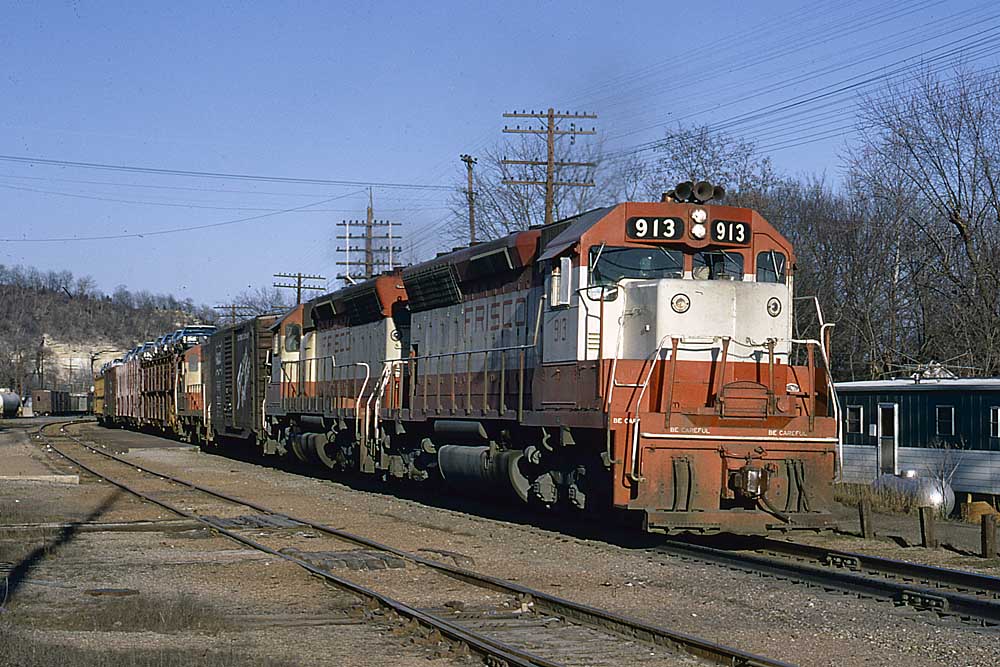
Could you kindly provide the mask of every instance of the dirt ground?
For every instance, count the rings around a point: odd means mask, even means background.
[[[336,481],[279,470],[229,456],[168,447],[136,447],[164,442],[150,436],[87,427],[92,437],[115,443],[137,462],[285,512],[341,528],[402,548],[442,558],[575,600],[633,615],[657,624],[800,665],[850,667],[872,664],[906,666],[1000,664],[1000,633],[928,618],[911,610],[649,553],[656,537],[607,538],[604,525],[564,528],[559,516],[533,518],[488,500],[441,498],[403,486],[390,493],[364,480]],[[87,634],[81,629],[51,629],[39,619],[69,604],[94,603],[81,589],[99,586],[139,588],[140,595],[176,603],[176,595],[188,594],[229,620],[279,613],[313,618],[351,608],[315,581],[285,571],[286,565],[272,562],[263,567],[274,579],[261,576],[261,559],[217,538],[193,539],[178,531],[140,533],[81,533],[42,561],[45,567],[30,576],[75,587],[24,586],[10,613],[28,621],[19,627],[44,628],[52,642],[64,633]],[[354,657],[339,664],[406,664],[398,659],[380,663],[389,647],[427,665],[426,649],[412,647],[372,624],[298,628],[259,628],[238,620],[222,629],[158,633],[158,642],[191,634],[196,646],[239,647],[278,664],[312,664],[317,655]],[[2,509],[16,494],[45,511],[32,521],[64,520],[98,506],[110,491],[84,477],[78,487],[0,485],[0,524],[5,522]],[[957,551],[905,548],[887,536],[898,531],[909,545],[916,519],[878,516],[877,530],[887,538],[868,543],[828,534],[814,539],[835,542],[844,549],[873,550],[886,555],[955,566],[973,558]],[[116,498],[99,518],[103,521],[169,517],[127,499]],[[430,596],[420,576],[409,583],[394,579],[394,596],[417,605]],[[340,653],[302,655],[302,635],[311,631],[324,636]],[[147,644],[132,635],[132,648]],[[389,574],[366,574],[374,582]],[[104,631],[109,637],[127,633]],[[370,662],[359,662],[359,652]]]
[[[451,664],[455,661],[435,659],[435,647],[419,644],[400,630],[400,623],[366,613],[364,604],[354,596],[329,587],[292,564],[237,545],[84,475],[78,485],[0,480],[0,565],[0,627],[0,665],[281,665],[420,665]],[[7,445],[23,445],[25,434],[7,424],[0,428],[0,469],[17,456]],[[67,466],[49,458],[54,472],[68,472]],[[98,523],[81,530],[66,525],[70,522]]]

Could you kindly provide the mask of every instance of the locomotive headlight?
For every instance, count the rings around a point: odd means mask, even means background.
[[[677,313],[681,314],[687,312],[690,307],[690,299],[685,294],[681,293],[675,295],[671,300],[671,308]]]
[[[704,239],[706,235],[707,231],[705,225],[701,223],[696,223],[692,225],[690,232],[692,237],[699,240]]]
[[[702,225],[707,221],[707,210],[698,208],[692,211],[691,216],[692,221],[697,224]]]
[[[780,300],[775,297],[773,297],[768,300],[766,307],[768,314],[772,317],[777,317],[781,313],[782,307]]]

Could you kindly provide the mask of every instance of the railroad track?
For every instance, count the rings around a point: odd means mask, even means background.
[[[1000,627],[1000,578],[982,574],[938,567],[768,538],[742,541],[738,550],[718,548],[702,540],[672,539],[653,550],[657,552],[810,585],[829,591],[838,591],[887,602],[930,614],[934,618],[949,618],[980,627]]]
[[[292,562],[333,585],[350,592],[394,614],[479,656],[490,666],[554,667],[566,665],[660,665],[696,665],[717,664],[752,667],[789,667],[785,663],[561,598],[511,582],[399,549],[330,526],[281,513],[248,500],[238,498],[136,464],[67,432],[68,423],[43,425],[37,433],[55,453],[96,476],[166,510],[195,521],[246,546]],[[406,594],[420,602],[405,603],[375,588],[396,584],[392,572],[404,572],[411,589],[415,578],[422,592]],[[105,470],[108,464],[119,466],[114,476]],[[59,434],[46,433],[59,427]],[[351,578],[338,573],[347,570]]]

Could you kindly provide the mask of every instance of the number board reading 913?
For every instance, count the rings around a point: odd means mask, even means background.
[[[665,241],[682,239],[684,231],[684,222],[680,218],[668,217],[632,217],[626,221],[626,238],[637,240],[652,240]]]
[[[711,241],[725,243],[746,244],[750,242],[751,238],[751,229],[748,223],[732,221],[716,220],[711,224]]]

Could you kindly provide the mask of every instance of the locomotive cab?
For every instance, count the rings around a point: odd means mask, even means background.
[[[795,338],[793,322],[793,251],[790,243],[753,210],[694,201],[666,201],[658,203],[628,203],[600,211],[590,220],[569,226],[551,241],[543,258],[550,260],[543,358],[550,365],[576,358],[579,366],[596,368],[594,404],[607,413],[613,505],[644,512],[647,530],[759,532],[830,525],[829,504],[838,436],[828,372],[828,326],[821,320],[813,337]],[[558,290],[573,296],[557,301]]]

